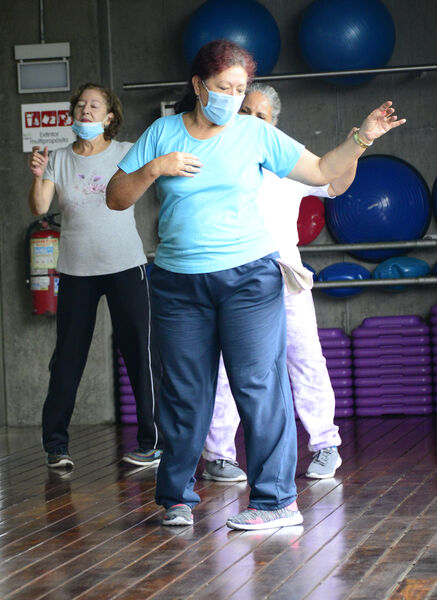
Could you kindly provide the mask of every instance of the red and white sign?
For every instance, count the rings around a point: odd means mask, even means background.
[[[75,141],[76,137],[71,128],[73,121],[69,113],[69,102],[58,102],[56,103],[26,104],[21,105],[22,114],[23,152],[31,152],[33,146],[40,146],[42,150],[47,145],[50,151],[57,148],[64,147]]]

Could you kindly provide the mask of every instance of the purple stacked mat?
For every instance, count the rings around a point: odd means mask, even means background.
[[[431,307],[431,315],[430,320],[431,324],[432,346],[433,375],[434,385],[434,398],[437,411],[437,304]]]
[[[432,376],[430,328],[421,317],[414,315],[373,317],[364,319],[361,326],[352,331],[355,396],[355,411],[358,416],[378,416],[386,414],[428,414],[433,412]]]
[[[346,417],[353,416],[354,412],[353,376],[352,365],[352,356],[351,343],[350,339],[342,329],[336,328],[322,328],[318,330],[323,354],[326,360],[328,370],[335,396],[335,417]]]
[[[137,420],[135,398],[130,382],[124,360],[119,350],[117,350],[118,376],[118,385],[120,404],[120,419],[122,423],[129,424],[137,424]]]

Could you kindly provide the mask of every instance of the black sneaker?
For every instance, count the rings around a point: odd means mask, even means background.
[[[146,450],[138,448],[125,454],[122,459],[123,461],[134,465],[146,467],[149,466],[154,466],[158,465],[161,459],[162,454],[162,450],[158,449],[154,449]]]
[[[72,459],[66,447],[60,447],[51,452],[47,454],[47,466],[51,468],[73,468],[74,464]]]

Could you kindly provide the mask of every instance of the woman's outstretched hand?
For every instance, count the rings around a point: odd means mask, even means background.
[[[391,101],[386,101],[379,107],[370,113],[360,126],[359,137],[365,142],[372,142],[392,129],[404,124],[406,119],[398,119]]]

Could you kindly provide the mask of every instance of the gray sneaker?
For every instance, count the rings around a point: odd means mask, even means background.
[[[247,481],[247,475],[243,470],[239,468],[238,463],[222,459],[211,461],[205,461],[205,466],[203,474],[203,479],[225,482],[230,482]]]
[[[167,509],[164,516],[162,520],[162,525],[167,526],[185,526],[193,524],[193,519],[192,512],[190,507],[184,504],[176,504]]]
[[[260,510],[248,508],[237,515],[228,519],[226,524],[230,529],[245,530],[254,530],[275,528],[300,525],[303,521],[303,517],[299,510],[295,510],[289,507],[275,510]]]
[[[335,476],[336,469],[343,463],[338,451],[337,447],[333,446],[334,447],[325,448],[315,453],[311,462],[307,470],[306,475],[309,478],[322,479],[331,478]]]

